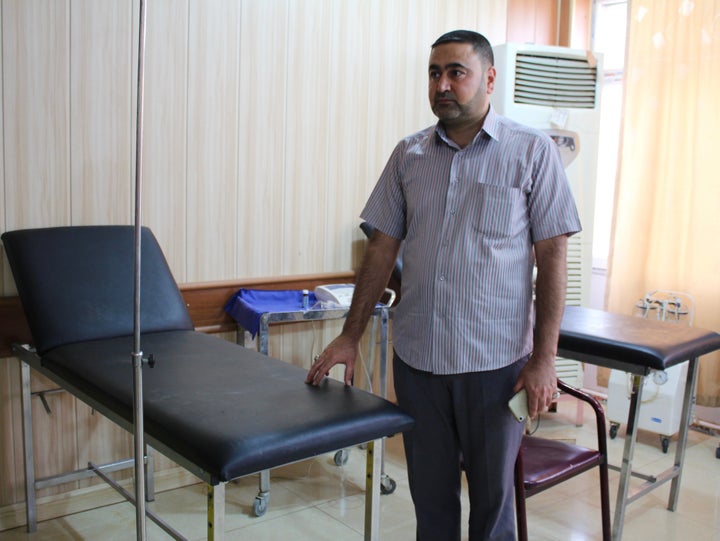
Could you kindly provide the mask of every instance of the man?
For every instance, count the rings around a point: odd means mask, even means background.
[[[359,341],[374,306],[383,291],[403,240],[402,299],[395,312],[393,329],[395,390],[400,406],[416,418],[416,427],[404,436],[410,487],[415,507],[418,541],[460,541],[460,471],[467,475],[470,504],[469,530],[471,541],[514,540],[513,469],[524,426],[513,419],[507,404],[516,390],[526,389],[531,417],[551,404],[556,387],[555,361],[560,323],[565,301],[567,236],[580,230],[580,223],[556,146],[546,135],[498,116],[489,103],[496,76],[491,45],[481,34],[460,30],[444,34],[432,45],[429,63],[429,100],[439,123],[402,140],[395,149],[361,216],[376,228],[359,271],[353,302],[341,334],[322,352],[308,373],[307,383],[318,384],[334,364],[346,364],[345,383],[351,383]],[[538,266],[533,308],[533,265]]]

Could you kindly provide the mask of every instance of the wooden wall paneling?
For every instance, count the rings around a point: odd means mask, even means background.
[[[70,98],[71,124],[70,139],[72,224],[132,224],[133,210],[132,126],[131,71],[132,4],[122,0],[99,2],[92,0],[73,0],[71,13],[70,50]]]
[[[508,10],[507,27],[507,42],[523,42],[550,45],[557,45],[559,36],[557,0],[507,0]]]
[[[326,192],[328,206],[321,213],[325,222],[321,226],[325,232],[324,265],[326,269],[347,269],[358,265],[362,254],[353,253],[356,247],[353,241],[363,236],[358,227],[360,220],[359,216],[376,178],[376,167],[369,164],[366,149],[356,143],[369,139],[369,119],[375,116],[377,103],[386,99],[386,95],[370,97],[371,72],[378,69],[382,59],[370,57],[370,42],[377,38],[370,4],[358,2],[338,2],[332,15],[330,56],[327,83],[329,91],[328,102],[330,112],[328,130],[329,135]],[[313,329],[313,342],[308,346],[304,366],[309,367],[315,354],[320,353],[341,331],[343,321],[327,321]],[[363,353],[356,364],[355,384],[363,385],[367,359],[366,338],[361,343]],[[332,370],[330,376],[343,381],[345,369],[340,365]],[[390,94],[386,88],[384,94]]]
[[[192,281],[220,280],[234,277],[236,266],[236,229],[231,225],[236,223],[237,209],[237,175],[239,68],[239,20],[241,3],[234,0],[208,2],[195,0],[190,2],[189,19],[188,100],[188,147],[187,180],[188,184],[187,221],[187,280]]]
[[[375,103],[370,101],[369,91],[370,71],[377,68],[377,61],[368,56],[369,43],[374,37],[369,8],[364,4],[359,2],[338,2],[330,26],[331,43],[328,73],[333,75],[327,77],[329,115],[328,130],[329,139],[327,157],[328,168],[326,185],[327,207],[317,209],[324,222],[318,225],[326,232],[322,264],[326,270],[352,269],[353,262],[351,241],[358,232],[359,216],[367,196],[366,181],[370,175],[365,149],[356,143],[368,139],[368,117],[373,116]]]
[[[132,4],[121,0],[100,3],[93,0],[73,0],[71,12],[70,64],[71,68],[71,139],[72,224],[132,224],[134,204],[134,167],[132,85],[132,44],[133,13]],[[128,450],[113,431],[112,423],[95,415],[75,399],[71,399],[75,404],[77,438],[78,442],[73,469],[85,468],[89,460],[101,464],[121,457],[116,453]],[[98,480],[86,480],[79,485],[97,484]],[[130,259],[126,264],[131,268],[134,262]]]
[[[238,100],[239,114],[238,161],[238,191],[235,223],[237,243],[236,277],[241,278],[278,275],[282,273],[284,223],[286,219],[283,193],[286,180],[284,162],[286,143],[286,99],[290,91],[287,85],[288,13],[288,0],[268,0],[261,2],[242,2],[240,41],[240,80]],[[321,212],[314,206],[306,209],[306,213]],[[290,182],[297,181],[292,175]]]
[[[5,175],[4,156],[5,152],[4,137],[4,129],[0,129],[0,231],[4,231],[6,223],[5,216]],[[14,286],[11,285],[12,281],[4,250],[1,242],[0,245],[0,294],[7,295],[14,291]],[[4,102],[0,93],[0,119],[4,118]],[[3,33],[1,11],[0,14],[0,44],[3,44]],[[2,73],[3,65],[2,55],[0,53],[0,73]]]
[[[436,37],[446,30],[445,25],[438,25],[436,10],[440,5],[428,0],[423,0],[417,3],[412,0],[406,0],[401,12],[397,14],[396,26],[405,18],[410,18],[409,24],[403,24],[403,32],[394,32],[394,44],[389,45],[400,51],[400,56],[394,60],[396,64],[393,85],[394,91],[398,93],[399,102],[395,104],[395,115],[388,118],[394,123],[394,129],[400,129],[390,147],[385,149],[386,159],[398,140],[426,127],[436,121],[429,108],[427,95],[427,71],[430,46]]]
[[[69,150],[68,145],[69,123],[69,1],[7,0],[2,4],[3,44],[3,102],[5,186],[5,229],[69,224],[70,220]]]
[[[16,359],[0,359],[0,443],[0,480],[0,507],[14,503],[24,497],[22,450],[22,428],[19,420],[21,408],[20,402],[19,363]]]
[[[286,166],[282,198],[283,216],[283,244],[281,248],[282,274],[296,274],[333,271],[325,266],[328,230],[328,217],[333,206],[341,203],[329,198],[329,184],[340,180],[331,178],[328,173],[329,153],[337,151],[330,146],[331,101],[330,80],[334,75],[330,69],[330,50],[335,47],[330,30],[334,12],[340,3],[332,0],[321,0],[311,3],[290,2],[288,14],[288,38],[286,112],[287,117],[285,154]],[[279,333],[283,338],[280,349],[280,358],[301,366],[308,366],[308,359],[311,354],[310,339],[298,325],[279,328]],[[307,31],[312,28],[320,31]]]
[[[418,114],[417,110],[427,111],[427,61],[430,42],[421,47],[408,45],[408,27],[423,24],[423,19],[419,17],[423,3],[404,2],[374,2],[369,5],[372,34],[368,49],[371,66],[368,83],[369,109],[366,120],[367,130],[364,151],[368,157],[368,178],[364,179],[363,193],[358,195],[364,204],[394,148],[400,139],[432,122],[427,113],[423,122],[407,118]],[[413,111],[410,116],[406,111]],[[357,232],[358,238],[363,237]]]
[[[188,78],[187,70],[188,54],[188,0],[154,0],[147,3],[145,60],[144,128],[142,209],[143,224],[151,228],[161,246],[177,282],[187,281],[187,168]],[[135,150],[133,146],[133,170]]]
[[[8,0],[2,4],[2,58],[3,80],[2,110],[3,134],[3,169],[2,230],[65,224],[70,222],[68,137],[69,129],[69,5],[67,1],[51,2]],[[10,422],[1,424],[3,499],[11,498],[15,501],[22,497],[22,454],[19,394],[19,372],[15,359],[3,360],[4,369],[0,371],[1,415]],[[8,269],[3,262],[3,293],[10,294],[15,291]],[[40,472],[69,461],[56,456],[43,462]],[[69,462],[75,455],[72,442],[62,441],[62,447],[70,449]],[[7,467],[15,468],[12,474],[4,475]],[[44,453],[49,450],[46,444],[39,452]],[[70,413],[69,422],[74,422],[74,414]],[[9,486],[5,479],[13,480]]]
[[[5,358],[0,360],[0,443],[0,477],[3,481],[0,485],[0,507],[14,503],[22,497],[23,476],[21,476],[22,468],[17,465],[22,456],[21,435],[21,426],[17,421],[20,409],[18,360]],[[5,216],[5,192],[6,188],[4,158],[5,153],[4,136],[4,129],[0,129],[0,231],[4,231],[6,223]],[[15,291],[4,249],[0,242],[0,294],[9,295]],[[0,118],[4,118],[5,103],[0,99]],[[0,44],[4,43],[3,36],[2,18],[0,18]],[[0,54],[0,74],[3,68],[3,60]]]
[[[338,3],[331,0],[319,0],[315,2],[290,2],[288,25],[287,87],[286,164],[284,191],[282,200],[284,220],[282,224],[284,234],[282,274],[298,274],[331,271],[324,267],[324,239],[327,234],[325,217],[336,201],[328,201],[328,183],[339,181],[328,177],[329,128],[330,118],[330,78],[334,76],[330,71],[330,48],[335,46],[331,41],[330,25],[332,21],[332,14]]]
[[[445,19],[447,29],[466,28],[477,31],[482,34],[494,45],[506,42],[507,4],[507,0],[481,0],[477,2],[465,2],[458,4],[462,7],[451,14],[446,14]]]

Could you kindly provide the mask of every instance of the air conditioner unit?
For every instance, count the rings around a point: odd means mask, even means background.
[[[566,170],[584,230],[570,238],[568,249],[568,273],[567,304],[589,306],[592,269],[592,245],[600,121],[601,57],[587,51],[563,47],[513,43],[506,43],[494,47],[495,63],[497,78],[491,100],[497,112],[522,124],[548,131],[557,142],[563,156],[569,144],[577,157],[566,165]],[[559,377],[571,385],[582,386],[582,365],[576,361],[558,359],[556,366]]]

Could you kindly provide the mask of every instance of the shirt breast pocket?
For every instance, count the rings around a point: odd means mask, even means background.
[[[476,183],[473,188],[471,199],[473,207],[474,221],[478,232],[487,237],[502,238],[509,236],[513,229],[514,210],[520,194],[520,189],[481,183]]]

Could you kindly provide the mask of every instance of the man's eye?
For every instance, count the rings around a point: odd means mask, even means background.
[[[429,73],[429,77],[431,80],[435,80],[439,78],[440,74],[437,72],[431,72]]]
[[[461,78],[463,75],[464,77],[464,72],[460,70],[453,70],[451,73],[452,77],[455,78]]]

